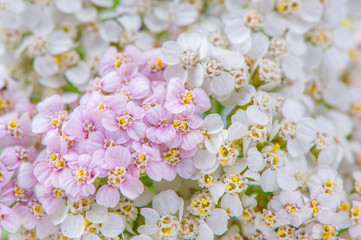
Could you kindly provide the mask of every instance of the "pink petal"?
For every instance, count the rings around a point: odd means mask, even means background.
[[[116,120],[116,114],[114,112],[110,111],[106,111],[103,116],[102,121],[102,123],[105,129],[112,132],[119,130],[119,128],[118,124]]]
[[[99,205],[111,208],[114,208],[118,203],[120,198],[120,194],[118,190],[115,188],[108,185],[103,185],[97,192],[96,197],[96,201]]]
[[[200,88],[195,88],[194,91],[195,96],[194,103],[196,107],[196,113],[200,114],[201,113],[206,111],[210,109],[211,105],[210,100],[208,96],[204,90]]]
[[[136,141],[137,141],[144,137],[147,129],[147,127],[142,120],[136,120],[138,121],[134,121],[131,127],[128,127],[127,132],[130,138],[131,138]]]
[[[143,184],[139,179],[131,177],[128,176],[125,181],[121,184],[119,188],[122,194],[126,197],[132,200],[136,198],[142,193],[144,189],[144,185]]]
[[[198,130],[194,130],[184,135],[183,136],[181,147],[186,150],[190,150],[194,148],[199,144],[202,142],[203,138],[203,134]]]
[[[28,162],[24,162],[20,165],[17,176],[18,186],[24,188],[28,188],[32,187],[36,183],[36,179],[33,174],[34,167],[33,166],[33,165]]]
[[[120,89],[121,85],[120,78],[117,72],[115,71],[111,71],[101,78],[102,88],[104,91],[109,92],[113,92],[117,90],[118,89]]]
[[[160,143],[164,143],[170,141],[175,136],[176,132],[176,131],[173,126],[169,125],[170,126],[161,127],[157,128],[155,132],[157,138]]]
[[[182,178],[187,179],[191,178],[195,173],[196,175],[197,170],[194,165],[193,162],[192,158],[183,158],[181,162],[177,165],[178,173]]]
[[[54,95],[48,98],[47,98],[41,102],[37,105],[37,108],[40,114],[41,113],[47,115],[50,117],[55,113],[59,111],[63,110],[63,106],[64,106],[62,98],[58,95]]]
[[[115,167],[115,166],[124,167],[128,166],[131,162],[131,156],[128,149],[120,146],[116,146],[114,147],[108,148],[105,154],[105,160],[110,166]]]
[[[43,114],[37,114],[33,119],[31,124],[31,128],[34,133],[42,133],[50,129],[51,129],[50,119],[51,118]]]

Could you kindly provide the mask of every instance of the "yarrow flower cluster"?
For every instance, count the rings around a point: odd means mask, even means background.
[[[130,1],[101,0],[0,0],[0,216],[1,238],[14,240],[53,239],[185,240],[298,239],[361,239],[361,61],[359,57],[361,37],[361,3],[357,0],[252,0],[163,1],[143,0]]]

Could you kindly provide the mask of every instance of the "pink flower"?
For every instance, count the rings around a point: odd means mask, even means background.
[[[61,187],[65,192],[67,194],[74,197],[74,196],[79,195],[82,197],[86,197],[95,193],[95,187],[93,184],[96,178],[101,176],[101,170],[97,163],[92,159],[91,155],[87,154],[80,154],[75,163],[74,161],[70,168],[65,168],[61,173],[59,178],[59,182]]]
[[[145,53],[145,63],[142,69],[143,74],[148,78],[151,80],[157,80],[155,81],[164,80],[163,76],[164,70],[167,66],[160,58],[161,53],[161,49],[158,48]]]
[[[144,137],[146,130],[146,126],[143,121],[144,110],[131,101],[127,103],[126,109],[116,113],[112,111],[107,111],[104,115],[102,122],[104,127],[109,131],[113,132],[121,130],[122,132],[126,132],[129,136],[131,138],[136,141]]]
[[[174,114],[178,114],[182,113],[187,115],[192,114],[200,114],[206,111],[210,108],[210,102],[209,98],[204,90],[200,88],[195,88],[192,90],[185,88],[184,84],[181,79],[177,78],[171,78],[168,84],[167,89],[166,101],[164,105],[167,110]]]
[[[15,112],[12,112],[5,115],[0,118],[0,147],[4,147],[14,145],[30,145],[34,142],[33,135],[31,131],[31,126],[30,128],[31,121],[28,113],[24,113],[19,116],[19,114]]]
[[[80,102],[81,107],[82,106],[86,106],[86,111],[91,111],[94,118],[95,119],[101,119],[103,115],[106,111],[111,110],[115,112],[120,111],[126,107],[127,102],[125,98],[119,96],[113,95],[109,95],[105,96],[97,92],[93,92],[95,93],[88,94],[90,98],[87,98],[85,102],[83,97]]]
[[[126,64],[127,63],[132,62],[141,63],[144,61],[142,55],[142,54],[138,49],[133,46],[127,46],[124,51],[125,52],[119,53],[115,47],[109,47],[101,60],[98,71],[100,76],[102,77],[106,74],[112,71],[116,71]]]
[[[159,150],[153,147],[146,144],[142,144],[138,142],[133,142],[132,148],[136,151],[132,154],[133,160],[133,162],[139,172],[143,173],[146,172],[148,176],[152,179],[156,181],[160,181],[163,177],[165,169],[164,164],[165,166],[164,162],[161,162],[161,158],[159,152]]]
[[[11,79],[6,79],[2,78],[0,81],[2,82],[2,87],[0,86],[1,91],[0,96],[0,103],[1,101],[0,110],[0,115],[3,115],[12,111],[19,112],[17,113],[22,113],[26,112],[30,113],[33,111],[34,107],[30,102],[26,92],[25,92],[19,89],[18,83]]]
[[[6,167],[6,168],[10,170],[14,170],[19,167],[19,165],[23,162],[28,162],[32,163],[34,160],[37,154],[35,149],[33,146],[29,147],[28,147],[17,145],[18,146],[13,146],[5,148],[1,153],[0,157],[1,161]]]
[[[33,187],[37,181],[33,173],[34,171],[34,167],[31,163],[27,162],[22,162],[19,167],[18,172],[17,170],[16,182],[19,187],[27,189]]]
[[[120,197],[119,190],[126,197],[130,199],[134,199],[140,195],[143,191],[144,187],[141,181],[131,173],[133,172],[128,168],[131,163],[131,157],[129,152],[126,148],[119,146],[111,148],[106,152],[105,159],[105,165],[104,169],[107,170],[107,185],[103,185],[97,192],[96,197],[96,202],[100,205],[107,207],[114,207],[118,204]]]
[[[64,110],[64,106],[62,98],[58,95],[54,95],[48,98],[47,98],[38,104],[37,107],[39,113],[33,118],[31,126],[33,133],[42,133],[46,132],[50,130],[54,130],[58,131],[62,126],[63,122],[66,120],[68,113]]]
[[[19,215],[14,212],[13,209],[12,209],[1,203],[0,204],[0,226],[4,228],[5,230],[9,232],[14,233],[18,231],[21,225],[21,221]],[[0,229],[0,236],[1,234],[1,227]]]
[[[193,161],[192,157],[197,149],[190,151],[186,151],[176,147],[171,147],[163,146],[162,155],[163,158],[165,163],[164,178],[169,181],[170,181],[174,180],[177,175],[177,173],[183,178],[188,179],[190,178],[197,173],[197,170],[193,163]]]
[[[62,170],[67,167],[67,160],[63,157],[67,150],[67,144],[65,140],[61,136],[57,135],[52,135],[54,136],[48,138],[47,147],[47,151],[42,151],[38,156],[35,162],[34,175],[37,179],[40,182],[47,185],[51,185],[52,182],[57,182],[57,179]]]
[[[9,171],[8,171],[4,164],[0,161],[0,189],[1,191],[2,187],[6,185],[11,179],[14,173],[15,172]]]
[[[176,131],[176,136],[167,144],[173,147],[180,147],[185,150],[191,150],[197,148],[197,145],[203,141],[203,135],[199,129],[203,125],[203,120],[199,116],[195,115],[184,116],[182,115],[175,115],[173,121],[173,125]]]
[[[121,131],[110,132],[110,131],[104,129],[104,130],[99,131],[90,133],[88,139],[87,138],[86,149],[87,153],[92,154],[94,158],[99,159],[103,159],[104,155],[108,148],[116,146],[118,146],[125,143],[129,140],[129,136]]]
[[[69,117],[69,120],[65,122],[63,127],[62,130],[65,134],[76,137],[78,140],[87,139],[90,133],[98,130],[102,128],[101,119],[98,117],[94,116],[92,111],[89,111],[90,109],[83,105],[82,107],[79,107],[75,109]]]
[[[46,237],[56,232],[57,229],[46,214],[41,204],[35,199],[32,199],[25,205],[17,203],[14,207],[14,211],[21,217],[20,222],[25,229],[31,230],[36,228],[36,236],[41,239]]]
[[[143,107],[144,105],[146,109],[151,106],[160,105],[164,105],[166,98],[166,87],[165,83],[159,83],[161,84],[153,85],[153,94],[146,98],[143,102]]]
[[[173,115],[162,106],[158,105],[149,109],[148,109],[145,115],[145,118],[147,121],[151,126],[147,129],[146,134],[149,139],[153,142],[158,144],[167,142],[174,138],[176,131],[172,123],[173,123]]]
[[[45,212],[50,215],[54,213],[58,208],[59,204],[61,203],[62,199],[65,195],[65,192],[61,189],[60,188],[60,184],[55,182],[54,186],[47,186],[40,183],[39,182],[36,186],[35,184],[34,191],[35,195],[41,204],[44,209]]]
[[[7,184],[0,189],[0,203],[4,204],[8,206],[11,206],[17,199],[15,198],[14,189],[14,183],[13,181],[9,181]]]

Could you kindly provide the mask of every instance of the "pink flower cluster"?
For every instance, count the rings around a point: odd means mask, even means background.
[[[31,117],[34,111],[34,107],[29,101],[27,95],[24,91],[20,90],[16,82],[10,79],[0,79],[0,147],[2,150],[0,156],[0,225],[6,230],[10,232],[17,232],[22,224],[27,228],[34,228],[36,222],[33,218],[38,210],[36,207],[37,201],[35,196],[33,187],[37,181],[33,174],[33,167],[37,154],[35,146],[36,142],[36,137],[31,130]],[[40,232],[40,236],[45,236]]]
[[[95,198],[97,204],[107,207],[115,207],[121,198],[120,193],[129,199],[136,199],[143,191],[144,187],[139,178],[144,174],[156,182],[165,179],[171,182],[178,174],[183,178],[193,178],[197,172],[192,159],[204,137],[200,129],[203,123],[199,115],[210,108],[210,99],[201,88],[189,89],[180,78],[173,78],[167,83],[163,77],[163,72],[166,67],[160,59],[159,49],[143,53],[130,45],[121,54],[114,48],[109,48],[100,64],[99,76],[91,81],[85,95],[81,98],[78,106],[73,109],[65,106],[60,96],[54,95],[37,104],[37,114],[24,93],[16,88],[14,81],[2,81],[0,93],[0,147],[4,148],[0,157],[0,225],[10,232],[17,232],[20,226],[30,230],[36,228],[36,235],[41,238],[58,231],[49,219],[66,200],[75,201],[88,197]]]
[[[173,180],[177,174],[186,179],[195,175],[197,171],[191,158],[204,138],[201,130],[202,120],[199,115],[210,108],[210,99],[201,88],[189,89],[180,78],[172,78],[167,84],[163,77],[163,72],[166,67],[160,59],[160,50],[142,53],[130,45],[121,54],[114,48],[109,48],[100,64],[99,77],[92,80],[88,87],[87,92],[80,100],[80,104],[69,114],[64,108],[61,97],[55,95],[38,104],[38,113],[32,121],[32,132],[43,134],[42,143],[47,146],[38,156],[34,164],[34,175],[38,182],[39,200],[47,213],[51,214],[56,208],[57,195],[63,195],[75,201],[95,194],[97,204],[107,207],[115,207],[120,200],[120,193],[131,200],[142,194],[144,186],[139,177],[146,174],[154,181],[165,179],[169,181]]]

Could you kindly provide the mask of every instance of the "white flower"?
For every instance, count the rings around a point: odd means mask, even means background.
[[[332,78],[336,75],[341,74],[341,71],[346,65],[350,59],[348,51],[350,49],[353,47],[353,41],[351,36],[349,30],[341,27],[329,27],[320,25],[322,26],[312,29],[308,34],[311,40],[307,45],[307,50],[304,61],[308,63],[306,66],[307,68],[312,69],[321,68],[321,73],[324,78]]]
[[[340,202],[340,194],[342,191],[342,184],[343,184],[342,180],[335,171],[336,170],[328,169],[319,169],[316,173],[309,177],[308,186],[310,192],[311,198],[315,198],[320,195],[322,194],[323,195],[331,201],[338,203]]]
[[[316,137],[316,128],[314,120],[310,118],[304,117],[305,109],[303,105],[298,101],[294,99],[287,99],[282,107],[282,113],[285,118],[281,123],[281,128],[279,134],[283,139],[287,140],[287,150],[292,156],[296,157],[300,156],[309,150],[313,144]]]
[[[353,201],[352,204],[351,212],[350,213],[351,221],[351,225],[348,231],[351,237],[357,237],[361,235],[361,211],[360,213],[361,207],[361,202],[359,201]]]
[[[279,14],[283,15],[285,21],[288,29],[294,33],[299,34],[303,34],[309,30],[312,26],[312,23],[318,22],[321,18],[323,7],[320,1],[306,0],[275,0],[276,9]]]
[[[165,42],[162,47],[162,61],[169,65],[164,74],[165,78],[168,79],[171,77],[177,76],[184,80],[192,87],[196,87],[201,85],[203,81],[203,68],[200,61],[206,57],[208,49],[208,44],[206,39],[202,38],[199,34],[195,33],[182,33],[178,38],[176,42],[172,41]]]
[[[279,36],[285,31],[285,27],[284,23],[280,17],[276,14],[272,13],[273,5],[273,1],[262,0],[260,1],[251,1],[250,8],[248,9],[239,9],[235,8],[229,9],[228,8],[229,12],[223,15],[222,19],[225,24],[225,33],[229,39],[233,44],[241,44],[245,42],[250,39],[251,31],[255,31],[256,32],[262,29],[270,36]]]
[[[329,199],[323,195],[319,195],[316,199],[312,199],[304,205],[304,206],[300,211],[300,213],[305,221],[306,221],[312,218],[315,218],[320,222],[324,224],[330,223],[335,216],[336,204],[335,202],[329,201]]]
[[[275,211],[277,216],[281,222],[283,222],[286,224],[290,224],[293,226],[298,227],[303,222],[302,217],[300,213],[300,210],[303,206],[304,205],[301,194],[299,191],[283,191],[278,195],[273,197],[269,204],[273,211]]]
[[[149,208],[141,208],[141,215],[143,215],[145,219],[145,225],[140,226],[138,229],[139,233],[145,234],[157,239],[169,238],[170,239],[175,239],[180,229],[180,222],[182,217],[183,211],[183,200],[177,196],[175,192],[171,190],[168,190],[161,192],[153,198],[153,209]],[[174,215],[178,212],[179,216]]]

